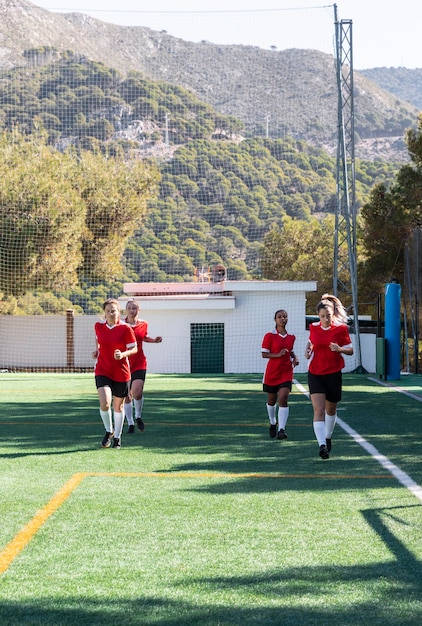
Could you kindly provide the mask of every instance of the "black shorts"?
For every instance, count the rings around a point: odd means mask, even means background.
[[[115,381],[105,376],[95,376],[95,380],[97,389],[104,387],[110,387],[113,396],[120,398],[126,398],[129,394],[129,382],[121,382]]]
[[[131,382],[133,382],[135,380],[141,380],[145,381],[146,375],[146,370],[136,370],[131,373]]]
[[[277,394],[278,392],[281,388],[285,388],[289,389],[290,392],[292,388],[292,381],[286,381],[284,382],[274,386],[271,385],[263,384],[263,391],[268,393]]]
[[[330,402],[337,403],[341,400],[342,394],[342,372],[340,371],[331,374],[323,375],[316,375],[308,372],[308,385],[310,394],[319,393],[326,395],[326,400]]]

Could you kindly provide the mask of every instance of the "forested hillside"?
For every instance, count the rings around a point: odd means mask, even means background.
[[[184,88],[223,116],[230,115],[241,121],[248,137],[265,136],[266,120],[270,119],[270,138],[290,136],[336,153],[337,118],[335,114],[338,100],[334,56],[311,49],[266,50],[255,46],[233,45],[218,45],[205,41],[195,43],[172,36],[165,31],[157,31],[144,27],[128,27],[111,24],[78,13],[62,14],[46,11],[25,0],[0,0],[2,18],[0,22],[0,68],[7,69],[40,65],[56,60],[71,50],[77,55],[105,64],[125,77],[132,71],[141,73],[144,78]],[[403,138],[406,128],[415,123],[418,110],[413,105],[390,92],[387,84],[383,89],[359,72],[354,72],[356,155],[364,159],[406,160],[407,154]],[[279,28],[287,27],[283,18]]]
[[[281,228],[285,214],[299,220],[335,212],[335,161],[323,152],[300,141],[288,140],[250,139],[239,144],[220,141],[193,141],[179,148],[173,159],[161,168],[160,198],[150,208],[145,224],[136,234],[126,254],[128,269],[134,272],[132,279],[149,280],[192,280],[195,267],[208,266],[223,262],[231,279],[260,278],[260,251],[264,236],[275,224]],[[358,166],[357,200],[360,204],[367,198],[374,180],[391,181],[395,170],[391,164],[361,162]]]
[[[87,147],[96,139],[107,143],[109,153],[122,148],[131,149],[130,138],[135,139],[134,147],[154,139],[153,132],[159,129],[163,131],[166,115],[171,116],[168,143],[180,144],[191,139],[208,137],[215,133],[235,133],[243,128],[243,123],[232,117],[219,115],[211,106],[204,103],[183,88],[149,80],[137,72],[132,72],[126,77],[101,63],[92,61],[69,52],[61,56],[58,61],[38,66],[40,56],[45,60],[55,53],[44,49],[42,56],[39,50],[35,53],[38,60],[36,67],[14,69],[3,73],[0,85],[0,127],[9,130],[13,128],[25,133],[30,133],[41,124],[47,131],[49,143],[58,147],[73,145]],[[30,60],[35,54],[33,50],[27,50],[24,56]]]
[[[97,310],[99,302],[125,281],[192,281],[196,268],[225,264],[230,279],[262,278],[260,258],[264,236],[274,227],[282,228],[286,216],[302,221],[334,213],[336,198],[335,160],[322,149],[297,139],[246,138],[243,123],[232,116],[223,116],[184,88],[151,80],[134,71],[123,77],[116,70],[69,52],[56,58],[45,59],[55,51],[43,50],[44,65],[37,50],[37,63],[32,63],[33,51],[25,53],[32,66],[5,71],[0,87],[0,124],[7,137],[19,133],[18,145],[25,145],[24,137],[33,137],[30,143],[47,141],[56,157],[52,160],[41,146],[44,161],[30,160],[35,170],[23,184],[12,180],[8,159],[9,143],[3,142],[2,245],[6,251],[2,257],[21,263],[20,282],[7,281],[0,287],[9,298],[17,298],[9,312],[34,308],[34,299],[28,301],[28,292],[36,290],[38,276],[44,276],[44,285],[62,300],[45,299],[40,311],[75,305],[88,313]],[[392,180],[398,165],[380,161],[356,161],[357,205],[362,206],[375,182]],[[144,182],[149,194],[139,198],[139,212],[136,216],[136,198],[124,180],[123,165],[134,175],[133,164],[143,163],[159,170],[160,180],[156,194],[152,182]],[[10,247],[10,240],[18,241],[24,232],[45,222],[42,230],[49,236],[35,246]],[[75,207],[80,206],[77,223],[73,224],[73,208],[68,207],[67,230],[55,210],[66,196],[77,198]],[[54,265],[64,235],[72,263]],[[61,192],[54,189],[55,169],[70,172]],[[15,154],[14,169],[25,177],[25,148]],[[18,195],[11,200],[9,186],[21,190],[19,205]],[[36,197],[31,190],[32,175],[41,196]],[[131,212],[125,225],[126,202],[130,200]],[[46,171],[52,178],[43,180]]]

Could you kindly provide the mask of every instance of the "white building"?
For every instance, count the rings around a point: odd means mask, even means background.
[[[133,298],[140,303],[141,314],[148,322],[150,336],[163,336],[163,342],[159,344],[144,343],[149,373],[262,373],[265,365],[261,355],[261,347],[264,334],[274,328],[274,313],[284,308],[289,314],[288,332],[296,336],[295,351],[301,361],[295,372],[305,372],[307,364],[303,355],[308,335],[306,327],[306,292],[316,291],[316,281],[223,281],[217,282],[171,283],[129,283],[124,285],[124,294],[119,300],[123,311],[129,298]],[[94,326],[98,316],[73,316],[73,311],[68,311],[66,316],[0,316],[0,369],[61,369],[68,371],[93,368]],[[375,334],[360,335],[363,367],[369,372],[376,372]],[[357,366],[356,356],[346,358],[345,371],[353,371]]]
[[[265,366],[261,353],[263,335],[274,328],[274,315],[277,310],[285,309],[289,314],[288,332],[296,336],[295,350],[301,362],[295,371],[306,372],[307,364],[303,355],[308,336],[306,325],[306,293],[317,289],[316,281],[227,281],[212,283],[129,283],[124,285],[125,296],[120,299],[123,310],[128,298],[133,298],[140,303],[141,317],[148,321],[150,336],[163,335],[163,344],[143,344],[148,360],[148,371],[158,373],[261,373]],[[368,371],[375,372],[375,335],[363,335],[361,345],[365,343],[363,365]],[[357,365],[356,357],[347,359],[345,371],[353,371]]]

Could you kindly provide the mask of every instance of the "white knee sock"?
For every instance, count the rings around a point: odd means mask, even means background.
[[[142,417],[142,412],[144,400],[143,396],[140,400],[134,400],[135,410],[135,418],[139,418]]]
[[[275,405],[273,406],[266,404],[267,411],[270,423],[270,424],[275,425],[276,423],[276,416],[275,418],[276,407]]]
[[[289,413],[289,407],[279,407],[278,412],[278,426],[279,430],[281,429],[285,429]]]
[[[124,409],[125,415],[128,425],[134,425],[133,415],[132,402],[128,403],[124,403]]]
[[[123,413],[121,412],[116,412],[115,410],[114,415],[114,437],[120,439],[122,434],[123,426]]]
[[[334,429],[336,422],[337,415],[331,416],[326,413],[325,414],[325,426],[326,438],[330,438],[331,440]]]
[[[313,423],[313,427],[315,435],[319,445],[326,445],[326,440],[325,425],[324,421],[314,421]]]
[[[104,425],[106,431],[109,432],[113,432],[112,422],[112,418],[111,409],[104,411],[100,409],[100,415]]]

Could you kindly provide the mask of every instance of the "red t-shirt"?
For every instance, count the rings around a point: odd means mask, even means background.
[[[296,337],[293,335],[287,334],[283,336],[278,333],[276,329],[265,335],[262,344],[262,352],[277,353],[284,348],[289,351],[280,357],[268,359],[263,378],[263,383],[267,385],[274,386],[278,385],[284,382],[292,381],[293,377],[293,367],[290,354],[293,348]]]
[[[98,354],[94,371],[96,376],[105,376],[116,382],[126,382],[130,380],[130,376],[129,361],[127,357],[118,361],[114,357],[114,352],[117,348],[122,352],[134,347],[136,344],[136,339],[132,328],[127,324],[119,320],[114,326],[110,326],[104,321],[95,323],[95,332],[98,348]]]
[[[134,354],[129,357],[130,369],[132,373],[139,370],[147,370],[147,360],[145,355],[143,351],[143,342],[144,338],[148,335],[148,323],[144,320],[137,320],[134,325],[129,323],[126,318],[126,322],[132,329],[135,335],[138,349],[138,352]]]
[[[324,375],[334,373],[342,370],[345,364],[342,354],[330,350],[329,345],[332,341],[342,347],[352,345],[347,325],[332,323],[330,327],[326,329],[322,327],[320,322],[315,322],[310,325],[310,331],[309,340],[313,347],[313,351],[308,363],[308,368],[311,373],[317,375]]]

